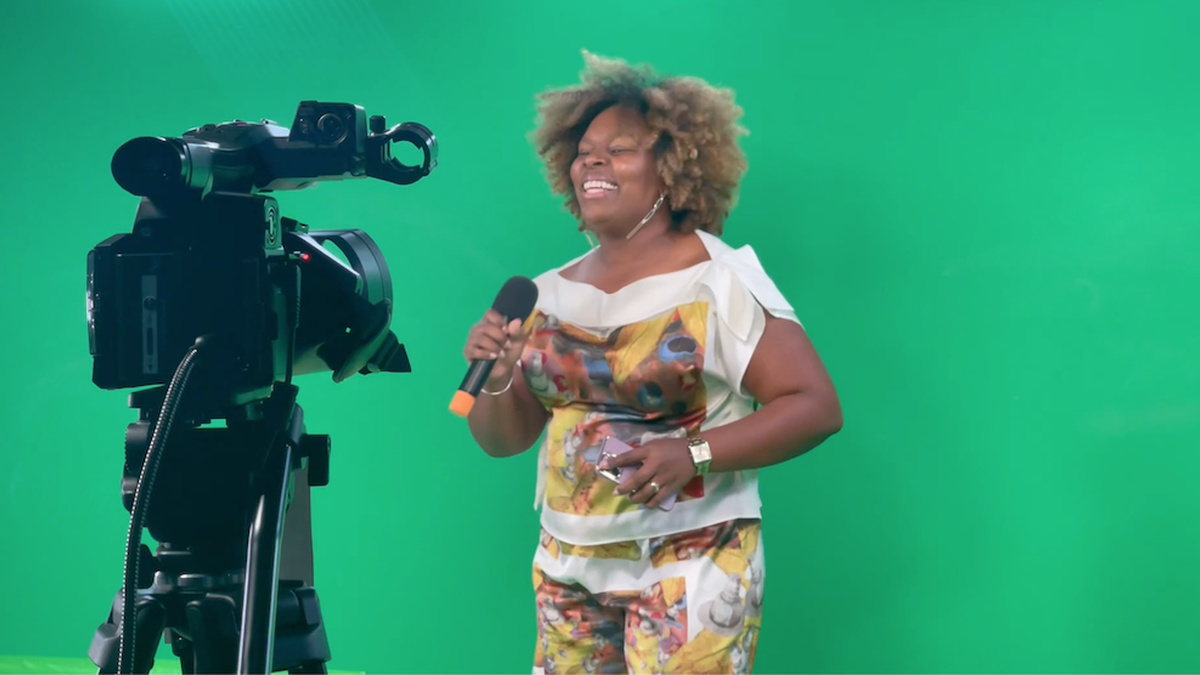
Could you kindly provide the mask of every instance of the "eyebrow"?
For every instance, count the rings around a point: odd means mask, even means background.
[[[621,131],[607,139],[609,143],[624,140],[632,143],[637,144],[639,139],[637,133]],[[580,137],[578,144],[589,143],[597,143],[602,142],[594,138],[589,138],[585,135]]]

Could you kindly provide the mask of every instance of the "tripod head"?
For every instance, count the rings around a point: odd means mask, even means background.
[[[371,177],[406,186],[428,175],[437,165],[437,140],[425,126],[410,122],[387,128],[383,116],[372,116],[368,126],[363,108],[346,103],[300,102],[290,131],[270,121],[213,123],[192,129],[177,138],[139,137],[124,143],[112,157],[112,176],[122,188],[141,198],[131,233],[110,236],[88,253],[87,283],[89,348],[93,358],[93,383],[106,390],[164,384],[196,338],[209,335],[214,354],[200,375],[217,408],[267,398],[275,382],[306,373],[330,372],[337,383],[357,373],[412,371],[405,351],[390,328],[393,300],[390,274],[383,254],[364,230],[318,231],[282,215],[272,192],[305,189],[321,182]],[[407,166],[391,156],[392,142],[410,142],[424,154],[421,166]],[[347,260],[347,265],[324,246],[333,244]]]

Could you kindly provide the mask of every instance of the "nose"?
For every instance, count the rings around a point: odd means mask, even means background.
[[[605,162],[606,160],[600,153],[594,152],[585,157],[584,164],[590,167],[599,165]]]

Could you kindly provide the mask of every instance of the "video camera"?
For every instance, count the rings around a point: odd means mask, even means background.
[[[437,165],[437,141],[430,130],[414,121],[392,126],[352,104],[302,101],[288,130],[268,120],[203,125],[174,138],[140,136],[118,147],[110,166],[117,185],[141,199],[131,232],[101,241],[87,256],[87,326],[95,386],[108,390],[147,387],[130,395],[130,406],[140,410],[139,420],[127,428],[122,498],[132,517],[126,543],[124,584],[106,622],[97,629],[89,655],[102,672],[146,672],[153,662],[156,638],[164,632],[188,672],[270,672],[273,668],[322,673],[330,654],[314,590],[301,581],[279,582],[283,521],[297,489],[328,482],[329,438],[306,433],[293,376],[328,371],[337,383],[357,373],[411,372],[407,353],[390,328],[393,308],[392,282],[383,254],[364,230],[316,230],[283,215],[272,192],[304,189],[321,182],[370,177],[405,186],[426,177]],[[393,142],[410,142],[424,155],[420,166],[407,166],[390,155]],[[159,543],[156,556],[140,543],[143,528]],[[310,558],[311,533],[299,533]],[[223,427],[199,428],[217,419],[228,421]],[[302,486],[292,474],[306,471]]]
[[[94,358],[93,382],[104,390],[166,383],[174,367],[198,336],[209,335],[226,354],[221,366],[206,369],[235,403],[266,395],[274,381],[329,369],[338,383],[357,372],[409,372],[408,356],[389,328],[392,306],[391,280],[384,256],[363,230],[315,231],[281,214],[277,200],[265,193],[308,188],[317,182],[370,177],[405,186],[420,180],[437,166],[437,142],[425,126],[410,121],[386,130],[383,116],[372,116],[369,129],[361,106],[306,101],[299,104],[290,132],[269,121],[254,123],[238,121],[195,128],[176,138],[142,137],[127,142],[114,153],[111,170],[118,185],[142,199],[131,233],[116,235],[99,244],[88,256],[87,285],[89,347]],[[405,166],[390,155],[392,141],[416,145],[425,156],[421,166]],[[331,242],[346,256],[349,267],[323,246]]]

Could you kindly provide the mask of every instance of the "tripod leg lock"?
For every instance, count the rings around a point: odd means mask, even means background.
[[[300,443],[299,454],[303,457],[308,458],[308,482],[311,487],[322,487],[328,485],[330,478],[331,437],[327,435],[306,435]]]

